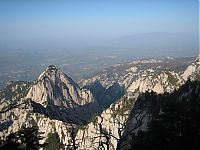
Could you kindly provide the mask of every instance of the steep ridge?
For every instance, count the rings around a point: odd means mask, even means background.
[[[146,59],[138,60],[127,63],[122,64],[118,64],[110,68],[108,68],[94,75],[80,81],[79,84],[83,87],[90,84],[96,82],[94,81],[99,81],[103,86],[107,88],[111,86],[115,83],[117,82],[121,85],[124,85],[125,89],[127,89],[130,87],[130,91],[132,91],[138,88],[139,88],[144,91],[148,89],[148,88],[152,89],[152,87],[148,87],[148,85],[145,80],[152,80],[152,78],[159,78],[156,80],[160,80],[159,77],[162,79],[164,75],[166,79],[169,75],[169,79],[171,79],[171,82],[175,82],[180,83],[179,78],[182,78],[176,75],[184,72],[188,65],[190,65],[192,61],[193,62],[195,58],[191,57],[180,58],[176,58],[168,57],[169,58],[157,59]],[[144,82],[136,87],[135,83],[138,79],[139,84],[142,80]],[[133,84],[135,85],[134,89],[133,90],[130,86],[132,86],[133,88]],[[161,83],[158,83],[156,86],[160,86]],[[177,83],[173,83],[171,84],[175,84]],[[173,90],[172,87],[171,90]]]
[[[186,79],[190,78],[194,80],[198,80],[200,75],[200,56],[197,58],[196,59],[193,63],[188,66],[182,75],[181,75],[184,80],[188,80]]]
[[[90,91],[86,89],[82,89],[70,78],[66,75],[59,69],[54,66],[48,66],[45,70],[39,77],[30,87],[29,91],[25,99],[31,100],[31,106],[33,107],[33,111],[44,115],[53,119],[60,120],[66,122],[72,122],[78,124],[86,123],[90,119],[94,113],[97,113],[101,111],[101,107],[95,99],[93,95]]]
[[[66,108],[78,106],[76,105],[82,105],[93,102],[94,98],[91,92],[85,89],[81,90],[79,86],[70,78],[61,71],[54,66],[48,66],[46,69],[33,84],[30,89],[27,95],[27,98],[30,98],[37,103],[41,104],[41,105],[46,107],[49,104],[66,107]]]
[[[140,95],[137,100],[131,112],[130,113],[123,135],[120,140],[118,144],[118,148],[124,150],[129,149],[130,145],[133,141],[132,137],[133,133],[137,135],[138,131],[147,131],[149,128],[149,124],[153,118],[159,115],[162,116],[164,112],[165,114],[165,109],[169,109],[173,114],[174,112],[174,117],[176,115],[181,118],[177,123],[176,125],[173,125],[178,127],[178,124],[182,119],[183,123],[187,123],[189,122],[184,122],[183,115],[185,117],[189,114],[185,113],[188,112],[195,111],[189,115],[193,115],[193,116],[189,116],[189,121],[193,117],[194,117],[194,112],[197,113],[199,109],[200,99],[200,81],[198,80],[194,80],[192,81],[188,80],[177,90],[176,90],[171,93],[159,94],[152,92],[147,92]],[[193,119],[197,120],[196,122],[200,121],[199,120],[196,116]],[[179,115],[183,114],[182,118]],[[183,124],[179,125],[179,127],[184,125]],[[179,132],[181,132],[176,129],[173,129]],[[172,106],[176,106],[178,108],[172,107]],[[193,134],[195,133],[191,131],[192,135]],[[179,112],[180,114],[175,114]],[[172,108],[169,108],[170,105]],[[173,111],[178,111],[176,112]],[[189,129],[188,127],[187,130]]]

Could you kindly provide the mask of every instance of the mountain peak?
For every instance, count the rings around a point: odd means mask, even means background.
[[[80,105],[93,101],[93,97],[90,91],[86,90],[87,91],[80,89],[80,88],[76,82],[75,82],[63,72],[59,69],[58,69],[53,65],[49,65],[51,66],[48,66],[34,83],[31,87],[27,95],[27,98],[31,98],[34,101],[41,104],[41,105],[46,106],[49,104],[54,105],[67,107],[71,107],[76,105]]]
[[[46,67],[46,68],[41,74],[38,78],[36,82],[43,80],[47,78],[52,79],[52,77],[56,78],[54,77],[57,76],[58,70],[60,74],[62,71],[53,65],[50,65]]]
[[[46,71],[57,70],[58,70],[56,66],[52,65],[48,65],[50,66],[47,66]]]

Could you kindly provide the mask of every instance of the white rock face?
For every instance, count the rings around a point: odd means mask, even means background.
[[[191,76],[194,74],[200,74],[199,71],[200,73],[200,57],[199,57],[190,65],[189,65],[182,75],[182,77],[185,81],[186,80]]]
[[[86,80],[82,80],[83,86],[98,80],[107,88],[117,82],[125,86],[127,93],[124,97],[111,105],[99,115],[93,118],[91,122],[86,125],[80,127],[80,126],[49,118],[42,114],[33,111],[33,107],[29,104],[25,107],[16,108],[0,115],[0,124],[11,120],[13,123],[0,132],[0,136],[7,136],[8,134],[19,130],[23,124],[30,125],[34,123],[38,126],[40,131],[44,133],[44,139],[40,142],[44,142],[47,138],[48,133],[57,132],[62,143],[66,145],[72,144],[70,143],[71,137],[70,138],[71,127],[74,126],[77,130],[76,138],[79,149],[97,149],[99,142],[106,142],[105,134],[100,133],[100,128],[103,128],[104,133],[108,133],[111,135],[109,140],[110,144],[110,149],[112,150],[116,149],[118,141],[123,132],[123,129],[136,100],[139,94],[146,91],[152,90],[158,93],[171,92],[176,89],[185,82],[186,77],[190,76],[191,77],[199,74],[199,59],[195,61],[193,67],[187,66],[189,67],[180,71],[174,71],[167,69],[166,64],[174,63],[175,59],[167,59],[168,63],[162,60],[149,59],[151,60],[148,60],[135,61],[125,65],[119,64],[114,67],[110,74],[105,71],[100,75],[96,75]],[[53,66],[49,66],[29,88],[28,93],[25,97],[22,97],[20,101],[25,101],[29,98],[45,107],[49,104],[69,108],[79,105],[84,105],[94,101],[93,94],[88,90],[82,89],[73,81],[61,71]],[[8,101],[3,101],[0,106],[1,109],[8,105]],[[17,85],[13,87],[12,91],[17,89]]]
[[[58,106],[72,107],[76,105],[83,105],[93,101],[95,99],[94,98],[91,92],[85,89],[81,90],[79,86],[70,78],[61,71],[54,66],[49,66],[39,77],[34,83],[31,87],[27,95],[27,98],[30,98],[43,106],[47,106],[47,104],[52,104]]]
[[[12,125],[7,129],[0,133],[0,137],[6,137],[9,133],[18,131],[23,125],[30,126],[35,122],[39,128],[39,131],[44,133],[43,134],[44,139],[39,142],[44,143],[47,138],[48,133],[58,133],[61,142],[65,145],[70,145],[71,136],[70,135],[71,130],[71,126],[75,126],[73,127],[79,130],[76,135],[77,142],[79,149],[94,149],[98,147],[99,141],[107,141],[103,134],[100,134],[100,128],[99,124],[101,124],[104,131],[105,131],[112,135],[110,138],[111,145],[110,148],[112,150],[116,149],[117,143],[124,126],[122,123],[126,123],[125,122],[132,107],[127,103],[124,98],[118,102],[112,105],[106,110],[99,116],[95,117],[92,122],[85,126],[81,128],[76,125],[67,123],[60,121],[51,119],[41,114],[32,112],[32,108],[29,104],[25,109],[17,108],[10,111],[1,115],[1,117],[6,119],[1,120],[1,122],[5,122],[9,120],[8,118],[11,117],[13,121]],[[125,107],[131,107],[126,109]],[[121,130],[121,133],[118,131]]]
[[[161,71],[168,70],[172,70],[173,72],[171,73],[177,73],[179,74],[180,72],[185,70],[185,66],[186,64],[190,65],[192,58],[190,61],[186,58],[182,58],[179,60],[177,59],[166,58],[162,59],[148,59],[132,61],[133,62],[122,64],[118,64],[110,68],[104,70],[91,77],[84,79],[79,82],[79,84],[83,87],[92,83],[93,83],[98,80],[103,86],[107,88],[111,86],[115,83],[117,82],[125,86],[125,88],[129,88],[130,85],[136,80],[143,76],[143,77],[149,75],[153,74],[155,75],[160,74]],[[181,66],[183,66],[182,70],[177,69],[178,71],[175,70]]]
[[[180,86],[182,81],[178,74],[173,71],[162,71],[161,73],[157,73],[157,75],[153,74],[155,73],[151,71],[149,74],[149,72],[145,72],[134,81],[131,84],[128,88],[127,91],[130,92],[134,92],[137,90],[139,90],[141,92],[151,91],[151,90],[157,93],[170,92],[174,90]]]
[[[48,133],[53,133],[57,132],[62,143],[67,145],[70,144],[70,126],[71,128],[70,124],[67,124],[61,121],[51,119],[42,115],[38,113],[33,113],[30,108],[22,109],[18,109],[18,108],[1,115],[1,116],[6,119],[0,121],[5,122],[8,120],[7,117],[12,117],[13,122],[9,128],[0,133],[0,137],[5,137],[10,133],[18,131],[22,126],[22,125],[31,126],[32,126],[33,123],[36,123],[39,128],[39,131],[44,133],[42,135],[44,138],[39,142],[44,143],[47,138]]]
[[[109,140],[110,145],[109,149],[114,150],[117,148],[117,143],[121,136],[122,136],[123,130],[124,130],[126,121],[134,103],[134,101],[133,100],[129,100],[129,104],[126,100],[126,98],[123,98],[117,102],[113,104],[107,109],[103,111],[101,115],[94,118],[92,122],[87,125],[84,130],[79,130],[77,134],[77,138],[81,138],[82,140],[80,143],[79,148],[82,149],[91,149],[91,150],[95,149],[99,146],[100,142],[106,142],[105,134],[101,134],[100,132],[100,128],[102,128],[104,132],[111,135]]]

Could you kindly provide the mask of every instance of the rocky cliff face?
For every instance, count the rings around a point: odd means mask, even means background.
[[[191,78],[193,80],[198,80],[200,75],[200,55],[197,59],[196,57],[196,60],[189,65],[186,69],[181,76],[184,80],[188,80],[186,79]]]
[[[0,114],[1,127],[0,130],[0,137],[6,137],[9,133],[14,132],[21,128],[22,125],[37,125],[40,131],[44,133],[43,143],[48,138],[48,134],[54,132],[58,133],[61,144],[62,143],[69,148],[72,141],[71,132],[74,127],[76,131],[76,142],[79,149],[94,149],[101,146],[103,143],[109,143],[111,149],[116,149],[118,143],[123,134],[127,121],[131,118],[130,114],[139,95],[144,92],[153,90],[153,91],[158,93],[169,92],[179,88],[185,82],[188,77],[194,80],[199,79],[200,70],[199,67],[199,58],[191,62],[192,59],[184,58],[168,58],[160,60],[154,59],[150,59],[135,61],[125,64],[119,64],[102,72],[81,81],[80,83],[82,88],[60,70],[53,66],[48,66],[45,70],[34,83],[22,82],[9,84],[4,90],[0,91],[0,95],[1,101],[0,110],[4,110],[13,104],[22,104],[20,106]],[[101,112],[103,104],[106,109]],[[96,113],[99,113],[95,116],[92,116]],[[106,148],[106,144],[102,146]]]
[[[168,118],[173,118],[173,120],[177,123],[175,124],[170,123],[167,125],[175,127],[170,129],[174,130],[181,132],[176,128],[180,128],[179,127],[183,129],[183,124],[192,124],[196,121],[190,121],[192,120],[198,120],[196,117],[199,110],[197,106],[199,105],[200,99],[200,81],[198,80],[187,80],[183,85],[179,87],[179,89],[170,93],[160,94],[158,94],[154,92],[147,92],[142,94],[138,97],[136,102],[130,114],[124,131],[122,137],[118,143],[118,148],[123,150],[130,149],[130,143],[132,142],[133,145],[133,134],[137,135],[138,131],[148,131],[151,126],[152,125],[148,126],[152,119],[155,121],[156,116],[164,116],[167,121],[171,119]],[[191,129],[189,130],[194,134],[199,133],[194,131],[196,130]],[[173,113],[173,116],[171,113],[171,116],[167,118],[165,115],[169,115],[169,112]],[[185,121],[185,120],[188,116],[186,115],[190,114],[188,119],[189,121]],[[176,119],[174,120],[175,117],[180,118],[178,117],[182,118],[178,121]],[[167,122],[164,122],[163,125],[166,126]],[[169,128],[167,128],[167,132],[172,130],[169,131]],[[177,125],[178,124],[182,125],[181,126],[181,127]],[[187,135],[188,138],[192,138],[191,137]],[[171,134],[176,135],[174,132]],[[181,120],[183,122],[180,124]],[[159,135],[162,139],[163,137]],[[193,112],[194,113],[189,113],[189,112]],[[159,128],[158,126],[155,127]],[[179,137],[183,138],[182,136]],[[199,128],[198,125],[197,128]],[[188,128],[185,129],[188,130]],[[180,114],[177,113],[179,112]]]
[[[59,133],[60,141],[65,144],[69,144],[70,138],[67,137],[70,135],[70,126],[79,126],[79,124],[84,124],[91,118],[93,114],[100,111],[101,109],[100,105],[95,100],[94,96],[90,91],[86,89],[82,89],[70,78],[61,71],[54,66],[48,66],[40,76],[37,80],[32,83],[20,81],[16,82],[12,82],[8,83],[6,87],[2,90],[0,92],[1,103],[0,108],[0,116],[1,124],[0,131],[0,136],[3,137],[7,136],[9,133],[18,131],[23,125],[30,126],[34,125],[38,126],[41,132],[44,132],[44,140],[40,142],[44,142],[47,138],[48,133],[55,132]]]
[[[38,103],[45,107],[49,104],[55,105],[58,106],[63,106],[67,108],[70,107],[74,107],[77,105],[83,105],[94,101],[94,98],[91,92],[85,89],[81,90],[79,86],[70,78],[61,71],[54,66],[48,66],[46,69],[33,84],[30,89],[28,93],[26,98],[30,98],[37,103]]]

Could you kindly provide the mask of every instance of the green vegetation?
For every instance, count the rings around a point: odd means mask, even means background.
[[[165,71],[165,72],[168,76],[168,80],[170,84],[171,83],[173,85],[177,85],[178,79],[173,76],[169,71]]]
[[[44,145],[39,144],[39,140],[40,140],[43,138],[39,135],[42,134],[38,131],[38,127],[34,126],[35,127],[23,127],[17,132],[16,133],[12,133],[9,135],[7,137],[4,141],[0,141],[0,150],[38,150],[44,146]]]
[[[123,116],[125,112],[130,111],[132,110],[130,109],[132,109],[134,105],[134,100],[136,99],[133,98],[127,99],[125,96],[122,100],[120,106],[119,104],[117,109],[116,107],[116,110],[113,111],[113,116],[114,116],[118,115]]]
[[[93,124],[93,125],[97,125],[98,121],[98,117],[95,113],[95,115],[93,115],[91,121]]]
[[[44,150],[59,150],[63,148],[63,145],[60,141],[60,139],[58,133],[49,133],[48,136],[47,140],[45,141],[45,145]]]
[[[194,77],[195,80],[200,81],[200,73],[198,74],[197,72]]]

